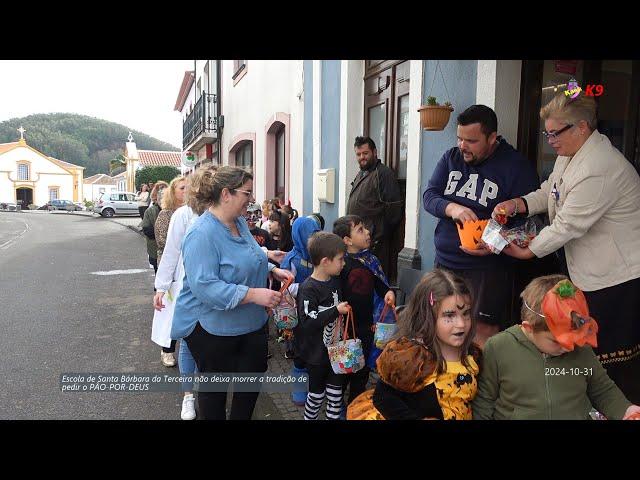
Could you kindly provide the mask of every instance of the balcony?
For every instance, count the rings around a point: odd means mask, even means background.
[[[217,98],[215,94],[203,93],[196,103],[193,110],[188,116],[183,124],[183,150],[196,150],[206,144],[214,143],[217,137],[217,119],[218,115],[217,102]]]

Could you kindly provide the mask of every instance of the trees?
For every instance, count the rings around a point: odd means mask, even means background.
[[[162,180],[168,183],[176,177],[180,175],[180,171],[178,168],[170,166],[153,166],[151,167],[144,167],[136,172],[135,181],[136,188],[138,191],[143,183],[155,182]]]
[[[114,171],[114,170],[118,169],[122,167],[126,167],[126,160],[123,154],[119,154],[114,158],[109,161],[109,170],[110,176]]]

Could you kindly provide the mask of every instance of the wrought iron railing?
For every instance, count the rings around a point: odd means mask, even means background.
[[[217,98],[215,94],[203,93],[196,103],[193,110],[186,119],[183,124],[183,148],[187,148],[192,143],[200,136],[205,133],[214,135],[217,131]]]

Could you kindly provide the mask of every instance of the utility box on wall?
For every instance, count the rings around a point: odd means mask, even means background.
[[[318,200],[330,203],[334,203],[335,177],[335,168],[329,168],[327,169],[318,169],[316,176],[316,189]]]

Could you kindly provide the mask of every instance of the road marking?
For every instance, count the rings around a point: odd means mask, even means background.
[[[121,270],[103,271],[91,272],[91,274],[98,275],[113,275],[128,274],[132,274],[148,272],[151,270],[149,269],[131,269],[127,270]]]
[[[11,239],[0,245],[0,249],[6,249],[10,247],[12,243],[22,236],[30,229],[29,225],[26,221],[22,220],[21,220],[25,225],[26,228],[22,232],[12,239]]]

